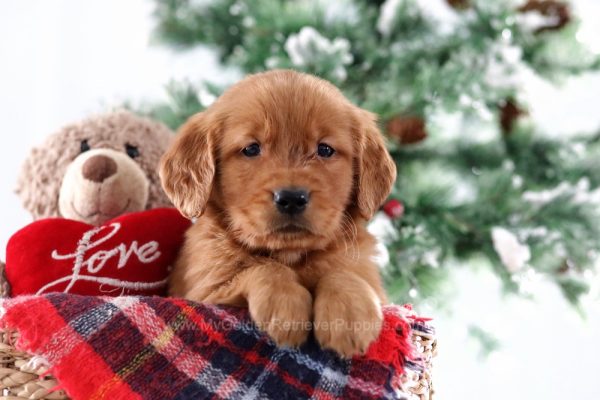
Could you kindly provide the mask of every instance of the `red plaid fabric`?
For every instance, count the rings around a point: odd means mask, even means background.
[[[204,305],[179,299],[152,297],[90,297],[56,293],[52,294],[4,300],[2,304],[2,324],[20,332],[19,349],[44,357],[52,367],[51,372],[73,399],[272,399],[276,400],[289,399],[405,399],[397,384],[403,368],[419,368],[410,358],[410,326],[406,317],[407,309],[391,305],[384,309],[385,321],[380,340],[371,346],[367,355],[349,360],[341,359],[332,352],[321,350],[312,338],[299,349],[279,348],[252,324],[245,309]],[[424,329],[421,321],[416,321],[420,328]]]

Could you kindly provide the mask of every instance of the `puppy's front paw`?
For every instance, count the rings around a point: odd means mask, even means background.
[[[323,348],[331,349],[346,358],[365,353],[371,343],[378,338],[382,327],[383,316],[378,298],[373,295],[362,296],[358,294],[345,291],[321,293],[315,300],[314,312],[315,316],[314,325],[315,337]]]
[[[278,283],[276,287],[262,288],[247,299],[251,317],[261,330],[265,331],[279,346],[297,347],[305,342],[311,327],[312,297],[306,288],[296,283]]]

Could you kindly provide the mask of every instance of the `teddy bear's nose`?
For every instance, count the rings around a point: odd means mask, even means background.
[[[82,169],[82,173],[84,178],[94,182],[101,183],[105,180],[113,175],[117,172],[117,165],[115,161],[111,158],[103,155],[95,155],[84,162]]]

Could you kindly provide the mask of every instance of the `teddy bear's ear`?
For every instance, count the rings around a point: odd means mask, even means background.
[[[59,204],[59,194],[65,172],[70,164],[81,152],[82,140],[87,138],[86,132],[82,128],[81,124],[76,123],[65,126],[58,131],[48,136],[42,144],[31,149],[29,154],[21,168],[15,191],[19,196],[25,209],[30,212],[34,220],[51,217],[60,217]]]
[[[32,215],[35,220],[43,218],[54,217],[59,217],[58,200],[60,187],[64,168],[62,168],[61,155],[61,148],[50,148],[46,149],[38,148],[33,148],[22,166],[15,191],[20,198],[25,209]]]
[[[204,112],[195,115],[186,122],[180,130],[173,144],[162,158],[159,171],[163,187],[168,196],[181,213],[189,218],[198,218],[204,211],[210,195],[215,172],[216,151],[215,146],[215,135],[218,128],[208,112]]]

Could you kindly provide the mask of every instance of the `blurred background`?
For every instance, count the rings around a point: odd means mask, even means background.
[[[10,235],[31,220],[12,191],[21,164],[30,148],[65,124],[117,106],[126,106],[158,118],[175,128],[190,114],[208,106],[226,86],[250,72],[279,67],[288,67],[315,73],[337,84],[352,100],[378,114],[401,173],[394,192],[371,226],[381,240],[383,271],[391,294],[396,302],[413,302],[420,313],[434,317],[440,347],[434,378],[438,399],[600,399],[600,345],[600,297],[597,271],[600,246],[600,108],[600,2],[595,0],[553,1],[480,0],[294,1],[173,0],[167,1],[135,0],[22,0],[0,2],[0,114],[2,118],[0,173],[0,258]]]

